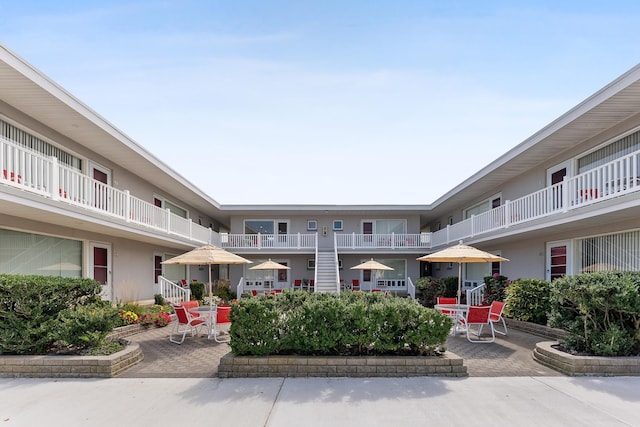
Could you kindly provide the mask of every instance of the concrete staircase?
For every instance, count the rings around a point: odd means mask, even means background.
[[[318,252],[316,263],[317,280],[315,284],[315,292],[321,292],[338,293],[339,286],[338,283],[337,271],[335,261],[335,257],[333,249],[328,250],[323,250]]]

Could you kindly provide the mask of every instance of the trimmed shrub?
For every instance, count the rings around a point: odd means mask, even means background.
[[[0,354],[44,354],[51,347],[56,336],[56,331],[60,326],[62,322],[74,323],[68,313],[60,314],[65,310],[74,310],[81,306],[90,306],[95,303],[100,304],[100,293],[102,289],[100,283],[86,278],[70,278],[46,276],[0,274]],[[93,324],[87,313],[80,313],[79,317],[88,316],[88,321]],[[76,318],[76,325],[80,321]]]
[[[522,321],[530,322],[542,325],[547,325],[548,315],[551,311],[550,298],[550,283],[544,280],[538,279],[519,279],[509,284],[505,291],[505,301],[506,303],[504,312],[505,316]]]
[[[444,296],[445,292],[445,286],[442,281],[432,277],[421,277],[416,281],[415,286],[419,292],[421,296],[421,303],[427,307],[433,307],[436,303],[438,297]]]
[[[356,292],[339,295],[286,291],[276,297],[245,298],[232,305],[230,333],[232,337],[230,345],[234,354],[241,355],[291,354],[312,355],[355,355],[400,354],[433,355],[440,354],[452,326],[451,319],[434,310],[427,308],[412,300],[386,296],[380,293],[368,293]]]
[[[491,276],[487,276],[483,278],[486,288],[484,295],[484,303],[489,305],[494,301],[504,301],[506,294],[506,288],[509,286],[510,282],[506,276],[500,275],[497,273]]]
[[[605,356],[626,356],[640,353],[640,272],[604,272],[600,273],[589,273],[572,276],[566,276],[553,281],[550,288],[551,313],[549,325],[567,330],[568,335],[562,343],[569,351]]]
[[[204,296],[205,287],[204,283],[200,282],[191,282],[189,285],[191,291],[192,299],[199,300],[197,301],[202,301]]]

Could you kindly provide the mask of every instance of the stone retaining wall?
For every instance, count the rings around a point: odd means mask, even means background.
[[[301,356],[234,356],[231,352],[221,358],[218,370],[218,378],[263,377],[404,377],[427,376],[462,377],[468,376],[467,367],[463,365],[463,359],[447,351],[444,356],[424,357],[407,357],[401,356],[383,357]]]
[[[640,375],[640,357],[609,357],[587,356],[578,356],[569,354],[551,347],[558,342],[538,342],[533,353],[533,358],[540,363],[553,369],[570,376],[636,376]]]
[[[505,318],[506,323],[508,328],[512,328],[536,335],[552,339],[560,340],[566,337],[567,332],[561,329],[553,328],[528,322]]]
[[[108,356],[53,356],[49,355],[31,356],[0,356],[0,377],[63,378],[105,378],[114,376],[143,360],[143,354],[138,343],[131,343],[121,351]]]

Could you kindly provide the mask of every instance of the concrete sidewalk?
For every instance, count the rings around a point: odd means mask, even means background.
[[[640,425],[640,377],[594,378],[544,377],[452,378],[424,377],[388,379],[309,378],[229,379],[203,378],[130,378],[70,380],[30,379],[0,379],[0,421],[3,426],[90,426],[95,427],[120,425],[165,426],[194,426],[198,425],[299,427],[320,426],[466,426],[473,425],[486,426],[635,426]]]

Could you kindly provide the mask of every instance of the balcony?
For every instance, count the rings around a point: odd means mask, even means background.
[[[315,251],[317,242],[317,233],[311,234],[303,234],[299,233],[295,234],[233,234],[221,233],[220,236],[221,247],[226,249],[237,250],[290,250]]]
[[[105,216],[147,228],[162,235],[183,237],[196,244],[213,243],[220,239],[215,231],[193,223],[190,219],[183,218],[143,200],[130,195],[128,190],[120,190],[93,179],[77,170],[58,163],[57,158],[45,156],[0,137],[0,184],[5,185],[45,197],[56,202],[77,206]]]

